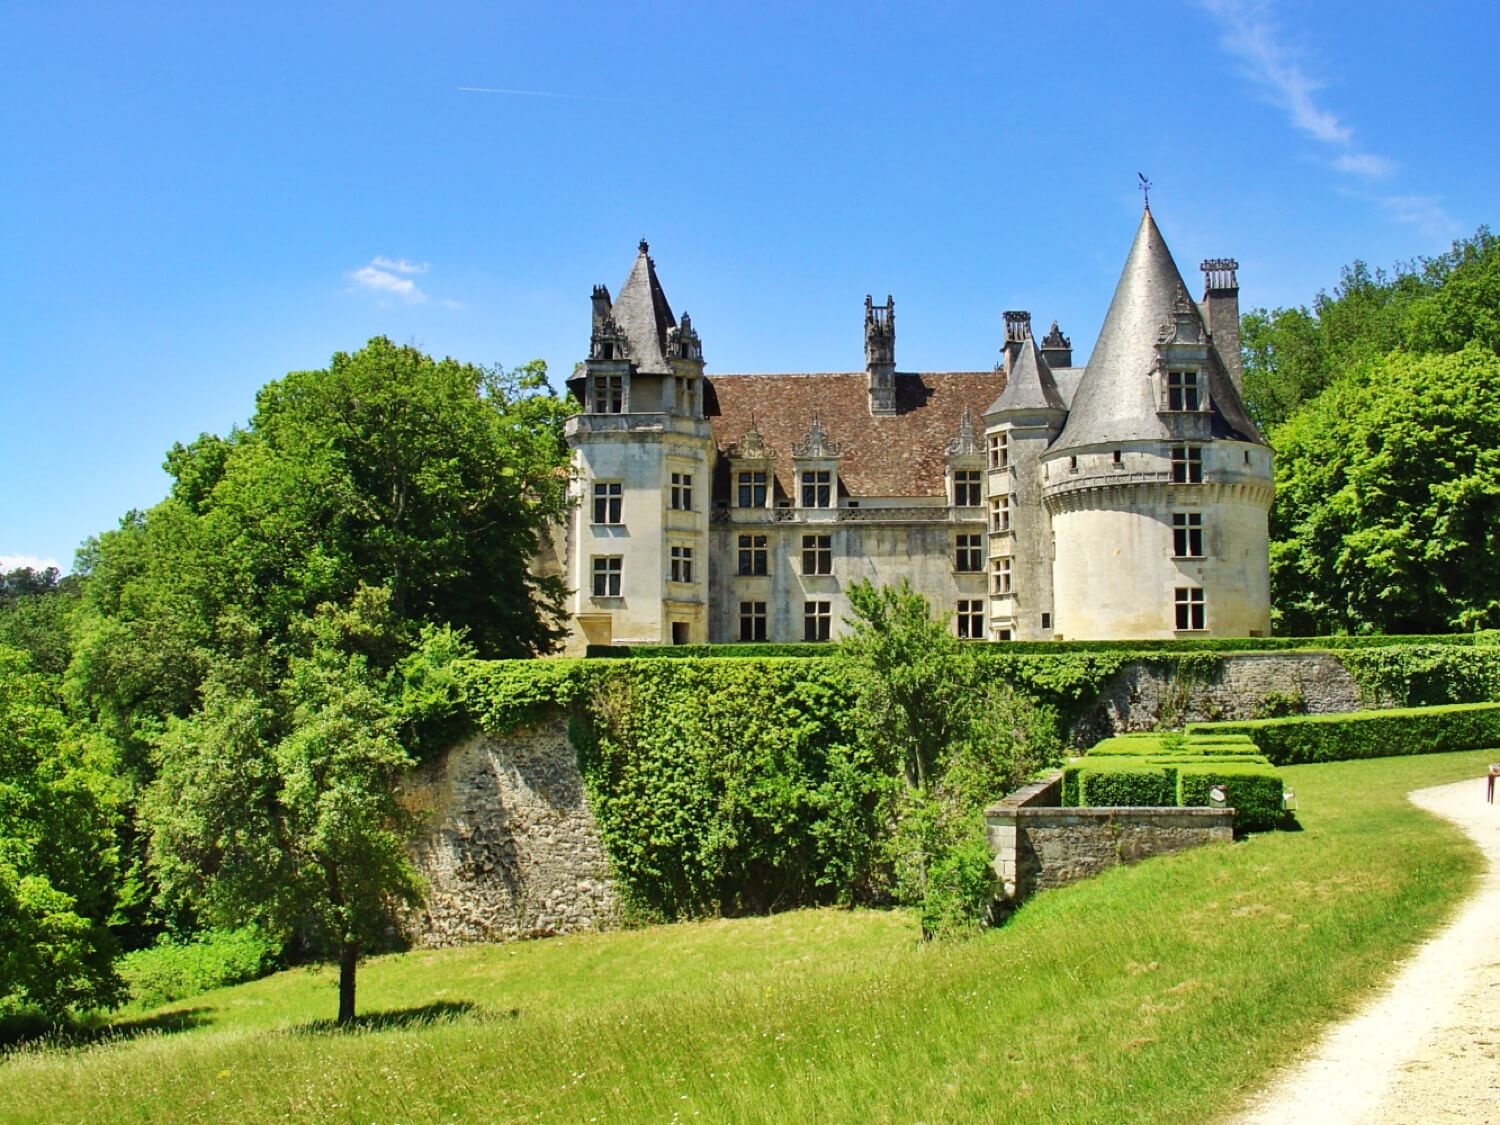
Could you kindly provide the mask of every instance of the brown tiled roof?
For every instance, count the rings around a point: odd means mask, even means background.
[[[704,408],[721,455],[731,444],[740,442],[753,423],[765,444],[777,452],[773,462],[778,496],[794,495],[792,444],[806,440],[814,415],[819,419],[827,439],[842,445],[839,473],[842,491],[853,497],[920,497],[944,495],[948,443],[957,437],[965,408],[969,410],[976,433],[982,434],[984,410],[1006,385],[1004,372],[896,373],[897,413],[893,416],[870,415],[866,373],[715,375],[707,378]],[[728,488],[728,475],[722,471],[716,484],[720,490]]]

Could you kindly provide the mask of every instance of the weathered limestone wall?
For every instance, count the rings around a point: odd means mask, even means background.
[[[428,816],[429,829],[414,850],[416,862],[429,884],[426,907],[410,924],[418,945],[435,946],[542,936],[607,928],[617,920],[617,904],[601,839],[585,796],[563,715],[503,737],[480,735],[456,746],[420,769],[406,788],[408,803]]]
[[[986,810],[986,831],[994,858],[993,864],[1006,898],[1015,903],[1034,891],[1084,880],[1107,868],[1153,856],[1170,854],[1212,842],[1232,841],[1234,810],[1199,808],[1056,808],[1061,774],[1022,789]]]
[[[1250,719],[1266,715],[1268,701],[1301,700],[1300,710],[1315,714],[1354,711],[1362,708],[1358,684],[1334,655],[1327,652],[1233,653],[1222,658],[1218,675],[1202,683],[1176,677],[1171,669],[1143,661],[1130,662],[1104,688],[1095,704],[1078,719],[1070,733],[1072,742],[1084,746],[1115,733],[1151,730],[1160,725],[1179,726],[1185,722]]]

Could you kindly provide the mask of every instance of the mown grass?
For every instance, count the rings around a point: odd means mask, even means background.
[[[1471,887],[1481,861],[1458,831],[1406,804],[1406,790],[1479,775],[1494,751],[1286,768],[1306,828],[1146,863],[1032,900],[1004,928],[967,943],[921,947],[912,920],[898,913],[825,911],[381,958],[361,970],[362,1026],[351,1034],[328,1029],[336,992],[328,972],[297,971],[205,995],[150,1016],[145,1027],[122,1019],[116,1040],[84,1046],[44,1045],[13,1052],[0,1063],[0,1116],[7,1120],[660,1121],[872,1120],[1200,1121],[1233,1106],[1263,1075],[1358,1001]]]

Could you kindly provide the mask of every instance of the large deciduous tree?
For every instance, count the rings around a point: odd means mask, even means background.
[[[1335,383],[1273,432],[1279,479],[1272,521],[1272,587],[1279,631],[1308,634],[1332,631],[1434,632],[1500,625],[1500,596],[1493,577],[1500,572],[1500,357],[1476,342],[1455,354],[1410,355],[1399,351],[1365,364]]]

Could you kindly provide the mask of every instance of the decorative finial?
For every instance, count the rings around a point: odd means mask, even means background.
[[[643,236],[639,243],[638,249],[641,254],[645,254],[649,253],[649,244]]]
[[[1149,191],[1153,185],[1149,179],[1142,173],[1138,171],[1139,187],[1143,194],[1145,210],[1149,212]]]

